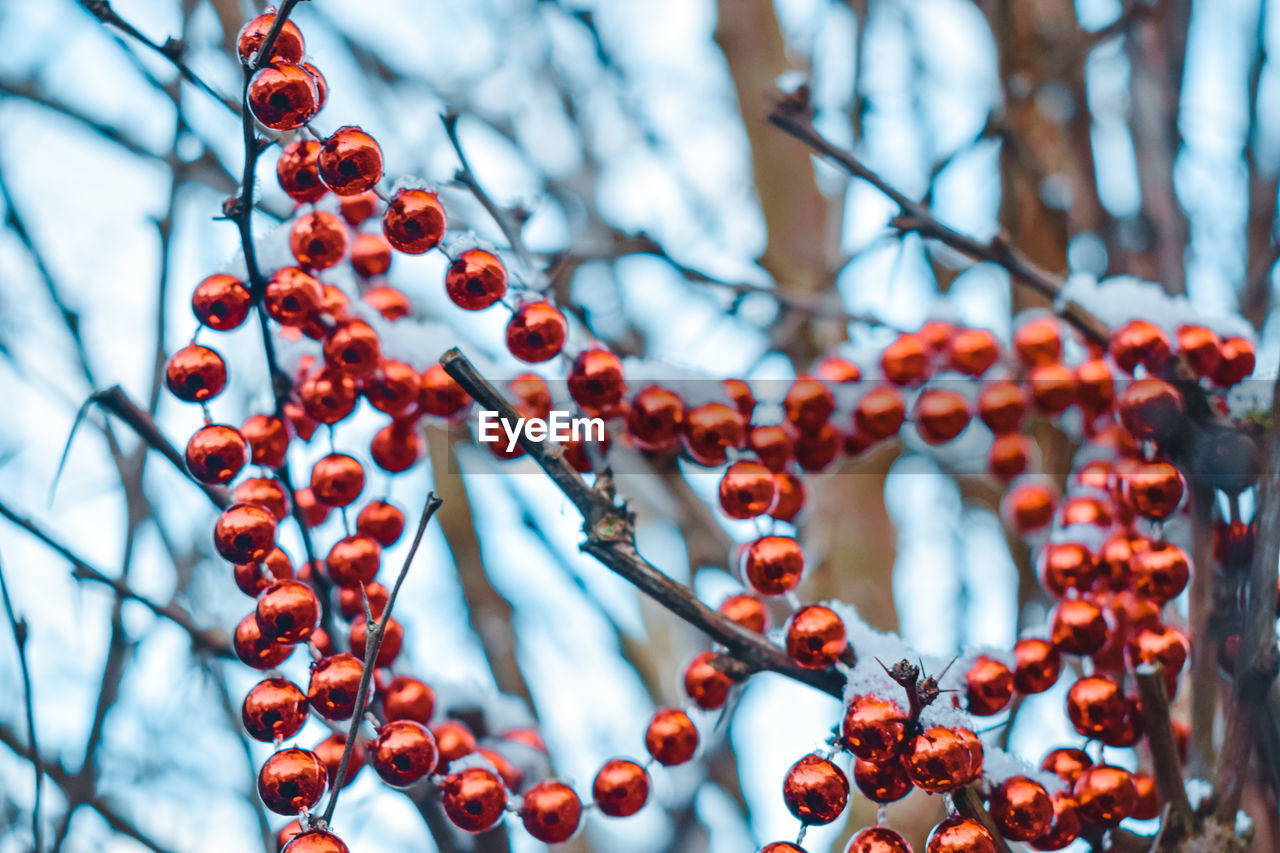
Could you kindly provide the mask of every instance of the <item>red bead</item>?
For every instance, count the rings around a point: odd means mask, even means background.
[[[850,790],[848,779],[842,771],[831,762],[816,755],[808,755],[799,760],[788,770],[783,783],[783,799],[789,811],[804,824],[821,825],[830,823],[838,818],[844,811]]]
[[[906,333],[901,335],[883,350],[880,362],[881,370],[886,379],[895,385],[906,386],[919,384],[927,379],[930,372],[929,363],[929,347],[924,338],[916,334]]]
[[[1189,655],[1189,643],[1185,635],[1175,629],[1163,626],[1157,627],[1143,627],[1130,635],[1126,643],[1126,652],[1131,665],[1160,663],[1171,696],[1176,692],[1177,678]]]
[[[972,776],[972,755],[965,740],[960,737],[955,730],[940,726],[933,726],[916,736],[907,746],[904,755],[904,762],[908,776],[920,788],[931,793],[939,793],[952,790],[967,783]]]
[[[744,418],[749,421],[756,405],[756,401],[749,384],[739,379],[729,378],[721,381],[721,386],[725,393]]]
[[[1052,520],[1056,502],[1056,493],[1050,488],[1041,484],[1029,483],[1012,488],[1002,500],[1001,509],[1007,524],[1020,533],[1025,534],[1038,530],[1048,525]]]
[[[1056,683],[1060,672],[1060,653],[1049,641],[1033,638],[1018,640],[1014,648],[1016,664],[1013,674],[1014,688],[1020,693],[1027,695],[1044,692]]]
[[[1145,517],[1160,520],[1175,512],[1182,500],[1185,489],[1185,481],[1180,471],[1171,464],[1163,462],[1151,462],[1137,465],[1125,471],[1120,478],[1123,499],[1131,511]]]
[[[1175,387],[1160,379],[1142,379],[1131,382],[1120,396],[1118,412],[1121,423],[1136,439],[1159,441],[1172,435],[1179,431],[1185,418],[1185,401],[1182,394]]]
[[[282,849],[280,853],[349,853],[349,848],[338,836],[325,830],[313,829],[298,834]]]
[[[282,643],[298,643],[309,637],[319,622],[321,610],[319,601],[311,587],[295,580],[281,580],[274,583],[259,597],[256,610],[256,618],[261,632],[264,636]]]
[[[376,192],[372,190],[368,190],[361,193],[340,197],[339,206],[342,217],[349,224],[354,227],[358,226],[370,219],[379,209],[381,202]]]
[[[842,436],[830,423],[821,426],[815,433],[800,433],[795,440],[794,455],[797,463],[804,471],[815,472],[823,470],[834,460],[840,449],[842,442]]]
[[[1075,393],[1077,402],[1082,406],[1088,419],[1110,410],[1114,402],[1115,390],[1115,381],[1111,368],[1105,360],[1096,359],[1084,362],[1075,369]]]
[[[666,766],[672,766],[684,763],[692,758],[698,746],[699,736],[697,729],[685,712],[676,709],[666,708],[657,711],[652,718],[647,729],[645,737],[646,748],[656,761]]]
[[[965,685],[967,708],[970,713],[979,716],[990,716],[1004,709],[1012,698],[1013,690],[1013,675],[1006,665],[986,655],[980,655],[974,662],[965,677]]]
[[[1220,360],[1213,374],[1213,381],[1220,386],[1229,387],[1238,383],[1251,375],[1254,371],[1256,360],[1255,347],[1251,341],[1240,337],[1227,337],[1222,342]]]
[[[1092,760],[1084,750],[1075,748],[1058,748],[1050,751],[1041,762],[1041,769],[1054,774],[1070,785],[1074,783],[1082,771],[1093,764]]]
[[[339,609],[345,618],[352,619],[365,612],[365,601],[367,597],[369,608],[375,620],[379,618],[387,605],[389,598],[389,593],[383,585],[375,582],[363,586],[343,586],[338,589],[339,597]]]
[[[453,761],[475,751],[477,746],[477,740],[469,728],[462,722],[455,720],[443,720],[430,727],[436,740],[440,755],[439,766],[444,767]]]
[[[289,748],[276,753],[269,757],[263,765],[258,776],[258,791],[263,802],[268,809],[279,814],[292,815],[317,805],[326,788],[327,772],[323,764],[313,752],[296,748]]]
[[[772,472],[776,473],[784,471],[793,458],[794,444],[786,428],[781,425],[754,426],[748,432],[747,445],[756,455],[760,463]]]
[[[1113,826],[1132,814],[1137,806],[1138,794],[1131,774],[1124,769],[1107,765],[1095,765],[1084,770],[1074,784],[1072,793],[1077,803],[1080,817],[1086,821],[1102,826]]]
[[[269,743],[277,738],[289,739],[299,732],[307,720],[307,698],[296,685],[284,678],[271,678],[263,681],[253,687],[245,697],[242,707],[242,719],[245,729],[252,738]]]
[[[639,449],[650,451],[670,450],[679,437],[685,414],[683,401],[676,393],[657,385],[649,385],[635,394],[627,413],[625,422],[628,436]]]
[[[1093,676],[1080,679],[1073,683],[1067,694],[1067,711],[1073,725],[1083,736],[1098,738],[1122,725],[1128,709],[1123,695],[1116,683],[1104,677]]]
[[[324,295],[321,285],[313,276],[296,267],[284,267],[275,271],[269,279],[265,292],[264,304],[269,315],[284,326],[302,327],[312,323],[323,307]]]
[[[326,768],[329,784],[331,788],[337,784],[337,777],[346,743],[345,734],[335,732],[315,746],[314,751]],[[366,749],[357,741],[351,750],[342,787],[350,785],[366,762]]]
[[[525,362],[536,363],[547,361],[559,354],[567,337],[567,324],[562,313],[548,302],[539,301],[522,304],[514,313],[506,328],[506,346],[513,356]]]
[[[685,449],[696,463],[706,466],[722,465],[727,459],[727,448],[743,448],[746,435],[746,423],[740,412],[734,408],[721,403],[706,403],[687,410],[684,420],[682,436]]]
[[[753,518],[769,512],[775,505],[778,497],[774,474],[765,466],[757,462],[742,460],[729,466],[722,477],[719,486],[719,500],[721,508],[729,517],[740,519]]]
[[[880,441],[896,435],[905,419],[905,405],[901,392],[890,386],[878,386],[867,391],[859,400],[854,409],[853,418],[854,425],[858,434],[874,441]]]
[[[1157,818],[1160,814],[1161,802],[1154,778],[1150,774],[1141,772],[1133,772],[1131,776],[1138,794],[1137,803],[1131,816],[1138,820],[1149,820]]]
[[[841,734],[844,745],[858,758],[868,761],[886,761],[897,753],[905,739],[908,723],[907,715],[897,702],[867,694],[853,697],[846,709],[842,724]]]
[[[1134,592],[1162,605],[1176,598],[1186,587],[1190,577],[1190,567],[1189,558],[1183,550],[1166,542],[1154,542],[1146,549],[1134,554],[1130,560],[1131,584]]]
[[[235,277],[224,274],[216,274],[207,277],[197,285],[192,295],[192,309],[197,320],[203,325],[219,331],[226,331],[236,328],[244,322],[252,303],[252,298],[247,288]]]
[[[813,432],[818,430],[827,420],[835,408],[835,399],[831,390],[821,380],[805,376],[801,376],[792,383],[784,399],[783,404],[787,419],[803,432]]]
[[[293,650],[292,646],[280,643],[263,636],[260,631],[254,614],[248,614],[238,623],[233,636],[233,648],[238,659],[246,665],[259,670],[266,670],[274,668],[282,663],[289,657]]]
[[[874,802],[883,804],[897,801],[906,796],[914,787],[900,758],[896,755],[879,762],[873,762],[855,758],[853,775],[855,784],[866,797]]]
[[[1060,364],[1049,364],[1036,367],[1031,370],[1026,381],[1030,389],[1032,401],[1039,411],[1052,415],[1060,414],[1077,401],[1077,385],[1076,372],[1070,368]]]
[[[366,535],[356,534],[339,540],[332,546],[326,558],[325,567],[330,578],[339,586],[357,586],[372,583],[380,565],[381,547],[377,541]]]
[[[804,507],[806,502],[807,491],[802,479],[789,471],[784,471],[776,475],[775,482],[778,498],[768,514],[771,518],[788,523],[792,522]]]
[[[402,189],[394,196],[383,215],[383,233],[390,245],[397,250],[410,254],[422,254],[438,245],[445,234],[446,226],[446,213],[437,195],[422,189]]]
[[[339,422],[351,414],[355,407],[357,396],[355,383],[350,375],[323,370],[302,383],[299,393],[306,414],[319,423],[332,424]]]
[[[1013,347],[1020,361],[1028,367],[1061,362],[1063,347],[1058,321],[1051,317],[1039,317],[1026,322],[1015,331],[1013,337]]]
[[[615,759],[605,763],[595,776],[592,793],[596,807],[601,813],[611,817],[627,817],[639,811],[648,800],[650,785],[649,774],[642,766],[630,760]]]
[[[1132,320],[1112,333],[1109,345],[1109,353],[1118,366],[1127,373],[1133,374],[1137,365],[1143,364],[1150,373],[1159,371],[1172,355],[1171,343],[1167,335],[1160,327],[1143,320]]]
[[[471,249],[461,253],[448,268],[445,281],[446,291],[450,299],[461,308],[474,311],[482,310],[499,301],[505,294],[507,287],[507,272],[500,259],[492,253],[478,249]]]
[[[999,359],[999,343],[990,331],[983,329],[965,329],[957,331],[950,341],[949,361],[952,368],[967,375],[977,377],[986,372]]]
[[[409,315],[412,307],[407,297],[398,289],[385,285],[380,285],[365,291],[363,299],[389,321],[393,321]]]
[[[260,507],[247,504],[237,504],[230,507],[220,515],[214,529],[214,546],[222,557],[233,563],[249,563],[263,559],[274,546],[276,523],[274,515]]]
[[[294,64],[278,63],[261,69],[254,76],[248,89],[248,104],[254,118],[263,125],[274,130],[293,130],[302,126],[314,116],[318,109],[318,94],[314,81],[306,72]]]
[[[966,817],[954,816],[941,822],[930,835],[926,849],[927,853],[996,853],[995,841],[981,823]]]
[[[1053,806],[1050,796],[1042,785],[1024,776],[1013,776],[1004,780],[991,792],[989,811],[1001,834],[1008,840],[1025,841],[1036,839],[1049,831],[1053,816]]]
[[[1109,630],[1103,611],[1096,603],[1082,599],[1067,599],[1060,602],[1054,613],[1051,630],[1053,644],[1062,651],[1073,654],[1088,655],[1098,651],[1107,641]]]
[[[526,831],[534,838],[548,844],[563,842],[572,836],[580,823],[582,812],[582,803],[572,788],[555,780],[546,780],[535,785],[524,794],[519,814]]]
[[[353,320],[336,327],[326,335],[323,348],[326,366],[329,370],[358,379],[370,376],[377,368],[381,360],[380,342],[377,333],[366,323],[360,320]]]
[[[1071,542],[1051,542],[1045,544],[1041,550],[1038,561],[1038,570],[1041,581],[1049,592],[1058,597],[1064,596],[1068,589],[1075,589],[1081,592],[1088,591],[1092,586],[1098,574],[1096,562],[1092,553],[1082,544]]]
[[[1058,791],[1052,795],[1053,815],[1050,828],[1047,832],[1031,842],[1030,846],[1038,850],[1058,850],[1067,846],[1079,835],[1080,825],[1076,802],[1069,792]]]
[[[382,694],[382,702],[386,720],[409,720],[426,725],[430,722],[434,707],[435,698],[434,691],[427,685],[418,679],[406,676],[396,676]]]
[[[743,562],[743,570],[746,580],[755,591],[765,595],[778,595],[795,588],[801,578],[804,568],[804,555],[800,545],[794,538],[782,536],[765,536],[752,542],[746,550]]]
[[[292,578],[294,573],[292,564],[287,554],[277,546],[260,562],[238,564],[234,565],[234,579],[237,585],[245,594],[255,598],[275,580]]]
[[[318,170],[321,180],[338,196],[348,196],[360,194],[372,188],[382,176],[383,160],[381,148],[374,138],[357,127],[345,126],[335,131],[325,142],[318,156]]]
[[[317,461],[311,471],[310,486],[317,499],[331,506],[338,507],[348,506],[355,501],[363,490],[365,478],[363,469],[359,462],[349,455],[338,453],[331,453]]]
[[[238,484],[233,493],[233,498],[236,503],[254,504],[268,510],[278,522],[289,516],[290,506],[287,493],[279,481],[272,478],[254,477],[245,480]]]
[[[373,500],[360,510],[356,522],[356,531],[373,537],[384,547],[388,547],[398,541],[404,529],[405,521],[403,512],[395,506],[383,500]]]
[[[789,842],[772,842],[761,848],[758,853],[806,853],[803,848]]]
[[[393,421],[375,434],[370,446],[370,454],[375,464],[389,473],[400,473],[411,467],[422,455],[423,441],[413,421]]]
[[[405,787],[414,783],[434,770],[437,764],[438,754],[434,738],[428,729],[421,724],[411,720],[393,720],[380,727],[376,738],[369,743],[368,750],[370,764],[382,779],[389,784],[398,787]]]
[[[311,269],[320,270],[332,267],[339,263],[346,254],[349,240],[347,229],[337,217],[325,211],[315,211],[299,217],[290,230],[290,250],[300,265]]]
[[[1026,399],[1024,391],[1018,384],[1005,380],[996,380],[984,384],[978,398],[977,408],[979,417],[990,430],[998,436],[1016,432],[1021,426],[1026,410]]]
[[[324,718],[336,721],[349,719],[355,711],[358,690],[363,671],[362,661],[351,654],[342,653],[324,657],[312,663],[308,691],[308,698],[313,709]]]
[[[295,818],[283,827],[277,834],[276,838],[278,851],[283,851],[285,847],[292,838],[302,833],[303,831],[299,820]]]
[[[699,654],[687,666],[684,673],[684,686],[686,694],[702,709],[715,709],[723,706],[734,683],[732,679],[715,665],[716,653],[708,651]]]
[[[372,375],[365,380],[362,391],[373,407],[394,417],[401,417],[411,414],[421,394],[421,377],[415,369],[404,362],[383,359]]]
[[[786,650],[792,660],[803,668],[818,669],[830,666],[842,655],[847,647],[846,631],[843,623],[835,612],[821,605],[813,605],[802,608],[793,615],[786,632]]]
[[[308,486],[307,488],[295,489],[294,495],[296,507],[307,526],[314,527],[324,523],[328,516],[330,510],[329,506],[318,501]]]
[[[988,456],[988,472],[995,478],[1003,482],[1007,482],[1026,472],[1037,451],[1036,444],[1026,436],[1014,433],[994,437]]]
[[[718,608],[719,612],[740,625],[754,632],[763,633],[767,630],[770,621],[768,611],[759,599],[747,594],[739,594],[728,597]]]
[[[277,163],[277,178],[282,190],[296,202],[314,202],[327,195],[328,189],[320,180],[318,172],[318,157],[321,147],[319,141],[307,140],[295,140],[284,147]]]
[[[240,433],[249,444],[251,452],[251,461],[255,464],[271,468],[277,468],[283,465],[288,447],[289,437],[283,421],[278,418],[261,414],[251,416],[241,425]]]
[[[424,413],[440,417],[451,417],[466,408],[471,400],[469,396],[444,369],[442,365],[436,363],[427,368],[421,375],[421,386],[419,396],[419,403]]]
[[[357,274],[365,278],[370,278],[386,274],[390,268],[392,257],[390,244],[381,234],[359,233],[353,238],[350,248],[350,262],[353,269]],[[367,291],[364,297],[373,304]],[[390,288],[375,288],[374,290],[393,290]],[[407,301],[403,312],[399,316],[407,312]],[[388,317],[384,314],[387,319],[396,319],[396,317]]]
[[[865,828],[854,835],[845,849],[845,853],[912,853],[911,847],[907,842],[898,832],[883,826],[873,826]]]
[[[173,353],[166,366],[166,384],[172,394],[184,402],[204,402],[218,395],[224,388],[227,378],[226,366],[220,355],[212,349],[195,344],[191,344]]]
[[[584,351],[576,358],[567,378],[567,384],[570,395],[579,405],[588,410],[609,409],[620,401],[625,390],[625,385],[621,361],[615,354],[599,348],[592,348]]]
[[[270,9],[249,21],[240,32],[237,39],[237,46],[241,59],[247,61],[252,60],[272,28],[275,20],[275,9]],[[286,20],[280,29],[272,47],[270,61],[293,63],[301,61],[305,51],[304,41],[300,30],[292,21]],[[258,63],[263,65],[263,60],[259,58]]]
[[[507,795],[502,781],[491,771],[482,768],[472,767],[446,777],[440,784],[442,803],[448,818],[459,828],[472,833],[484,832],[498,822],[506,805]]]
[[[233,428],[223,425],[210,425],[202,428],[191,436],[185,450],[185,460],[188,471],[199,482],[211,484],[225,484],[234,478],[244,466],[248,455],[248,447],[240,433]]]
[[[401,648],[403,639],[403,627],[393,619],[389,619],[385,627],[385,631],[374,662],[375,666],[382,667],[390,666],[397,656]],[[367,628],[365,616],[360,616],[353,622],[349,639],[352,653],[363,660],[366,652]]]
[[[917,399],[914,411],[915,425],[918,432],[925,442],[931,444],[938,444],[947,442],[959,435],[971,420],[967,400],[957,392],[930,388],[922,391]]]

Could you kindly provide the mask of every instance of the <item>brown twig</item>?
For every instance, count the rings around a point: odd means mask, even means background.
[[[1170,721],[1169,700],[1162,666],[1157,663],[1139,665],[1134,672],[1139,693],[1144,729],[1152,755],[1159,794],[1170,807],[1168,818],[1162,822],[1160,837],[1172,840],[1181,837],[1193,827],[1194,816],[1186,793],[1179,753]]]
[[[682,619],[693,625],[756,671],[767,670],[780,673],[836,697],[842,696],[844,679],[836,670],[808,670],[795,665],[783,650],[703,604],[688,587],[678,583],[643,558],[635,549],[633,520],[627,508],[616,505],[609,489],[589,486],[565,460],[560,444],[530,441],[523,433],[517,436],[521,447],[545,472],[582,514],[587,540],[579,547]],[[455,347],[443,355],[439,361],[449,375],[482,406],[515,423],[518,413]]]
[[[1077,329],[1088,341],[1105,347],[1109,340],[1109,331],[1104,323],[1077,303],[1060,299],[1063,282],[1059,277],[1037,267],[998,237],[985,243],[955,230],[941,222],[922,204],[908,197],[863,163],[853,154],[829,142],[813,126],[807,105],[800,97],[780,99],[767,116],[772,124],[807,145],[820,155],[832,161],[854,177],[869,183],[899,207],[899,215],[894,218],[893,225],[901,231],[914,231],[924,237],[934,239],[977,261],[993,263],[1005,269],[1013,279],[1030,288],[1053,303],[1057,314]]]
[[[38,744],[34,707],[34,695],[26,649],[28,636],[28,627],[26,621],[16,615],[3,569],[0,562],[0,593],[17,649],[24,690],[24,702],[35,781],[32,815],[33,849],[36,853],[42,853],[41,801],[44,772]]]
[[[982,798],[975,786],[965,786],[951,792],[951,799],[957,811],[962,815],[980,823],[986,828],[992,839],[998,853],[1011,853],[1010,849],[990,815],[983,805]]]
[[[355,701],[355,706],[341,759],[334,780],[330,797],[320,822],[326,827],[330,824],[341,791],[344,786],[351,754],[357,740],[377,656],[382,644],[389,619],[397,597],[419,547],[429,522],[443,502],[433,494],[429,492],[415,534],[402,566],[388,595],[388,600],[378,621],[371,624],[366,620],[365,652],[361,679]]]
[[[131,400],[119,385],[91,395],[89,400],[126,423],[146,445],[159,452],[181,473],[205,493],[216,507],[225,510],[231,503],[230,495],[225,488],[196,481],[187,470],[184,457],[160,430],[150,415]]]

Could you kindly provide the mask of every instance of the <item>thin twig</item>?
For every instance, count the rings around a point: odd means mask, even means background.
[[[899,230],[916,232],[927,238],[935,239],[975,260],[995,264],[1005,269],[1013,279],[1035,291],[1051,302],[1059,316],[1072,325],[1090,342],[1105,347],[1109,340],[1109,331],[1104,323],[1077,303],[1061,298],[1063,280],[1036,266],[999,238],[984,242],[959,232],[937,219],[926,206],[910,198],[864,164],[853,154],[829,142],[813,126],[806,102],[800,96],[779,100],[767,116],[771,123],[838,165],[852,176],[869,183],[899,207],[899,214],[892,223]]]
[[[589,486],[564,458],[560,444],[532,441],[523,432],[517,436],[521,447],[537,463],[582,514],[587,538],[580,548],[678,616],[693,625],[754,670],[772,670],[839,698],[843,693],[844,679],[835,669],[811,670],[797,666],[782,649],[705,605],[690,591],[644,559],[635,548],[633,519],[627,509],[616,505],[609,489]],[[484,408],[498,412],[500,417],[514,422],[519,417],[514,409],[456,347],[443,354],[440,361],[446,372]]]
[[[498,226],[512,250],[516,253],[528,274],[535,273],[541,268],[534,264],[521,235],[522,224],[516,211],[499,207],[479,183],[472,170],[458,137],[457,126],[460,115],[457,111],[451,109],[440,115],[442,120],[446,133],[459,161],[460,166],[455,175],[455,179],[469,190]]]
[[[35,788],[32,815],[33,847],[35,853],[42,851],[41,809],[41,794],[44,772],[38,744],[34,707],[34,695],[26,649],[28,634],[28,624],[16,615],[3,569],[0,562],[0,590],[5,610],[16,644],[24,687],[24,700],[29,739],[35,778]]]
[[[978,822],[986,828],[992,839],[998,853],[1011,853],[1011,849],[1000,833],[993,820],[983,805],[982,798],[975,786],[965,786],[951,792],[951,799],[957,811],[962,815]]]
[[[422,512],[414,538],[397,577],[388,595],[388,600],[378,621],[372,625],[366,620],[365,652],[361,680],[356,696],[355,705],[343,752],[321,823],[327,827],[330,823],[341,791],[345,783],[350,757],[357,739],[376,659],[381,646],[394,604],[416,554],[429,522],[443,502],[433,493],[429,493]]]

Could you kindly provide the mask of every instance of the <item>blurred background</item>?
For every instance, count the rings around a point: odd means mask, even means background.
[[[867,185],[852,183],[765,122],[772,91],[808,80],[818,128],[956,228],[984,239],[1001,232],[1044,268],[1068,273],[1079,292],[1118,275],[1151,281],[1203,314],[1261,334],[1259,364],[1274,364],[1280,344],[1271,316],[1280,111],[1273,51],[1280,36],[1280,5],[1266,0],[608,0],[311,0],[293,14],[330,89],[319,130],[358,123],[383,144],[388,186],[402,176],[440,188],[459,240],[503,245],[503,235],[453,178],[459,164],[439,117],[451,107],[475,175],[497,201],[529,212],[522,238],[573,322],[572,342],[599,339],[628,359],[628,376],[786,380],[834,347],[859,363],[902,330],[935,318],[994,330],[1006,343],[1014,316],[1041,307],[991,265],[974,265],[889,223],[896,209]],[[29,630],[48,831],[67,850],[255,850],[285,821],[262,813],[252,785],[269,747],[243,738],[238,705],[257,673],[192,648],[191,634],[120,591],[181,608],[201,630],[229,633],[248,607],[209,541],[215,508],[162,458],[144,456],[132,431],[91,411],[53,484],[77,412],[91,392],[119,384],[179,447],[202,422],[200,412],[159,391],[164,359],[195,332],[189,292],[206,275],[240,265],[236,228],[215,218],[236,187],[244,150],[238,117],[207,92],[179,80],[172,64],[69,0],[0,0],[0,467],[0,563]],[[642,731],[655,706],[680,703],[679,672],[707,641],[578,551],[578,515],[527,460],[501,464],[456,430],[428,429],[429,460],[397,478],[372,474],[366,494],[384,493],[413,517],[431,488],[447,501],[395,611],[407,634],[402,660],[441,695],[541,729],[556,773],[583,791],[606,758],[643,755]],[[867,622],[942,660],[965,647],[1007,647],[1044,613],[1023,546],[1008,542],[995,510],[1000,493],[975,470],[895,443],[810,480],[810,505],[798,524],[811,567],[800,597],[851,602]],[[757,676],[728,715],[703,715],[704,760],[655,775],[656,802],[625,822],[590,817],[576,850],[741,852],[796,833],[779,792],[786,767],[827,738],[840,713],[838,702],[777,676]],[[640,515],[640,550],[713,606],[740,586],[730,566],[733,544],[755,536],[755,524],[727,522],[710,508],[719,474],[675,463],[621,483]],[[444,257],[397,255],[388,278],[413,301],[412,321],[384,331],[384,350],[423,368],[457,344],[500,377],[521,369],[501,347],[505,311],[461,316],[441,288]],[[152,41],[181,40],[186,64],[223,97],[239,98],[235,35],[260,6],[239,0],[118,0],[110,7]],[[33,782],[16,654],[6,633],[0,656],[0,851],[27,850]],[[418,810],[366,770],[343,798],[336,825],[353,850],[436,850]],[[211,413],[228,424],[270,407],[269,385],[253,323],[216,341],[232,377]],[[1026,702],[1009,743],[1030,761],[1073,736],[1060,711],[1064,684]],[[289,201],[273,180],[277,146],[262,155],[255,229],[268,266],[286,262]],[[918,843],[942,811],[939,799],[913,795],[888,813]],[[857,796],[844,819],[808,834],[807,850],[832,850],[875,813]],[[333,434],[336,447],[364,459],[379,418],[365,407]],[[120,584],[87,583],[53,541]],[[542,846],[517,829],[482,849],[535,850]],[[320,439],[294,452],[297,472],[329,449]],[[1069,453],[1070,437],[1044,434],[1045,455]],[[294,680],[306,679],[301,653],[283,667]],[[336,516],[315,534],[323,542],[341,535]],[[281,544],[300,562],[300,543],[287,531]],[[300,742],[328,734],[313,720]],[[405,539],[385,556],[398,567]]]

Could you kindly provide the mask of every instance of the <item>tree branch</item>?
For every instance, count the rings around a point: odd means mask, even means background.
[[[580,548],[681,618],[693,625],[756,671],[765,670],[776,672],[836,697],[842,697],[844,679],[835,669],[809,670],[795,665],[782,649],[703,604],[688,587],[678,583],[643,558],[635,549],[633,515],[624,507],[617,506],[605,474],[593,489],[565,460],[560,444],[531,441],[522,433],[517,437],[522,448],[545,472],[582,514],[587,538]],[[448,374],[482,406],[513,422],[519,417],[514,409],[456,347],[442,355],[440,362]]]
[[[24,689],[24,703],[35,782],[32,815],[33,850],[38,853],[42,850],[41,806],[41,795],[44,772],[39,749],[35,719],[33,690],[26,648],[28,636],[27,622],[16,615],[3,569],[0,563],[0,593],[16,645]]]

